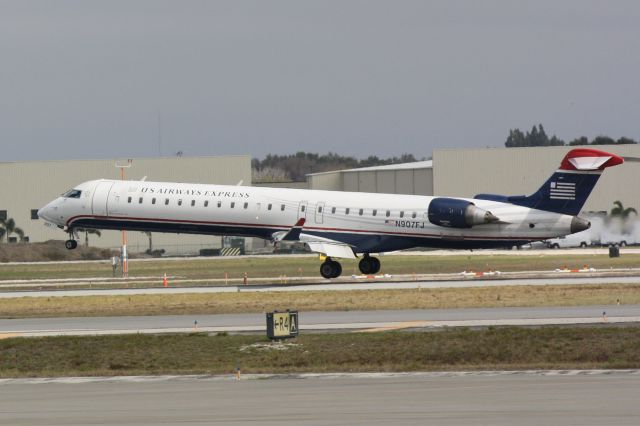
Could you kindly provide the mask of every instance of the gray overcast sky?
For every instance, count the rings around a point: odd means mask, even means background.
[[[293,153],[299,150],[325,153],[331,151],[354,156],[412,154],[428,157],[434,148],[502,146],[510,128],[528,129],[540,121],[549,133],[564,139],[602,134],[640,138],[640,1],[455,1],[351,0],[329,1],[190,1],[131,0],[121,1],[0,1],[0,161],[158,156],[158,115],[162,116],[162,154],[171,155],[180,149],[187,155]]]

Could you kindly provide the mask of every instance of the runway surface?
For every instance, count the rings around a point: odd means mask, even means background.
[[[301,332],[310,331],[365,330],[378,331],[397,329],[430,329],[444,327],[472,327],[496,325],[556,325],[629,323],[640,322],[640,305],[518,308],[447,309],[370,311],[306,312],[299,313],[299,325]],[[112,317],[50,318],[0,319],[0,338],[23,336],[84,335],[146,333],[174,333],[199,331],[204,332],[241,332],[264,333],[266,329],[265,314],[222,314],[215,315],[136,316]]]
[[[552,276],[541,278],[522,277],[505,279],[500,277],[484,278],[453,276],[449,279],[390,282],[381,281],[373,282],[368,281],[344,283],[337,282],[322,284],[305,284],[242,286],[181,287],[153,288],[86,289],[82,290],[6,291],[0,292],[0,298],[44,297],[83,296],[108,295],[173,294],[195,293],[200,294],[234,292],[280,292],[303,291],[339,291],[389,289],[446,288],[458,288],[512,286],[568,285],[603,284],[611,283],[628,284],[640,284],[640,276],[579,276],[567,272],[566,276]]]
[[[15,425],[176,425],[180,424],[199,425],[223,424],[312,425],[392,424],[397,425],[530,425],[551,424],[597,426],[637,425],[640,414],[637,391],[640,386],[640,375],[636,372],[600,372],[561,374],[551,372],[546,374],[511,373],[385,375],[347,375],[335,378],[256,380],[208,379],[203,377],[108,380],[58,380],[49,382],[22,380],[0,381],[0,424]]]

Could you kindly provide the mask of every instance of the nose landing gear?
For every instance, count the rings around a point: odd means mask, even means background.
[[[331,278],[336,278],[340,276],[342,272],[342,268],[340,263],[335,261],[328,257],[327,257],[325,261],[321,264],[320,268],[320,272],[323,277],[328,279]]]
[[[65,242],[65,248],[69,250],[71,250],[76,249],[78,244],[75,238],[76,238],[75,232],[72,230],[68,231],[70,239],[66,241]]]

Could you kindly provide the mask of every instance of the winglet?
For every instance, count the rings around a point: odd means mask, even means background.
[[[296,223],[290,230],[285,233],[279,232],[274,235],[274,241],[298,241],[302,230],[305,223],[305,218],[300,218]]]

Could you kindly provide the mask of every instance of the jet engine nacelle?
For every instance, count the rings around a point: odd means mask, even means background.
[[[428,218],[431,223],[440,226],[454,228],[470,228],[475,225],[492,223],[500,220],[490,212],[476,206],[471,202],[463,200],[448,198],[434,198],[429,205],[428,210]]]

